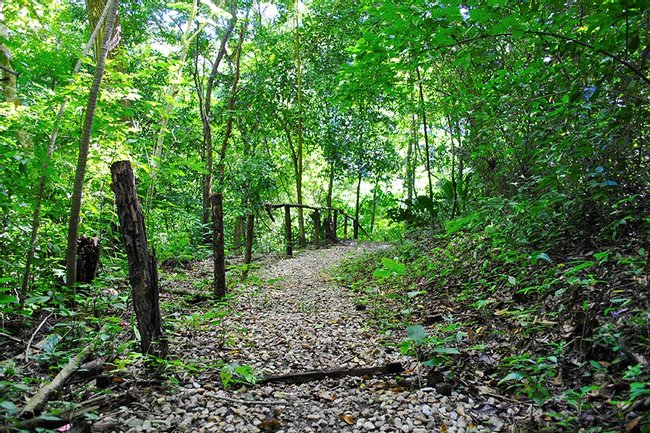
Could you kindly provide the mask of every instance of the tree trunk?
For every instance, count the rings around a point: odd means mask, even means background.
[[[233,232],[233,249],[238,252],[242,246],[242,239],[244,238],[245,230],[245,217],[240,215],[236,217]]]
[[[300,32],[299,28],[300,24],[300,0],[296,0],[296,37],[295,52],[297,68],[297,108],[298,112],[297,131],[297,161],[298,165],[297,170],[296,186],[297,192],[297,204],[303,204],[302,189],[303,163],[303,136],[302,113],[302,69],[300,49],[301,49],[300,38]],[[306,248],[306,242],[304,216],[303,209],[299,207],[298,210],[299,234],[299,244],[301,248]]]
[[[353,223],[353,238],[358,240],[359,234],[359,225],[360,203],[360,187],[362,178],[362,174],[359,172],[356,193],[355,217]]]
[[[224,236],[223,209],[223,196],[220,192],[211,196],[212,219],[213,225],[213,252],[214,274],[214,294],[218,299],[226,295],[226,280]]]
[[[134,175],[129,161],[117,161],[111,167],[113,188],[116,198],[116,204],[122,238],[125,246],[128,259],[129,277],[138,329],[141,339],[141,350],[143,354],[152,354],[159,357],[165,357],[168,351],[167,342],[163,332],[161,315],[159,305],[159,293],[157,267],[155,255],[149,253],[143,214],[137,195]]]
[[[320,246],[319,245],[320,224],[320,213],[317,209],[314,213],[314,238],[313,242],[316,247]]]
[[[433,193],[432,180],[430,156],[430,150],[428,136],[428,128],[426,116],[426,111],[423,88],[422,81],[419,68],[416,68],[417,76],[422,115],[424,134],[426,158],[426,167],[428,183],[428,195],[431,202],[433,202]],[[435,217],[433,211],[433,206],[430,210],[431,214],[431,220],[432,228],[435,223]]]
[[[338,215],[338,211],[339,210],[335,209],[333,215],[331,229],[331,235],[330,239],[333,243],[337,241],[337,235]]]
[[[179,84],[182,80],[183,68],[193,39],[197,37],[204,25],[203,25],[193,33],[194,22],[198,8],[198,0],[193,0],[189,13],[185,27],[180,39],[181,49],[177,63],[170,65],[168,80],[164,93],[166,102],[162,115],[161,121],[153,151],[150,163],[151,169],[151,177],[146,199],[145,204],[145,213],[149,214],[152,205],[158,173],[161,167],[164,142],[165,137],[168,131],[168,126],[175,104],[174,99],[179,91]]]
[[[252,259],[252,252],[254,237],[254,214],[247,214],[246,229],[245,250],[244,259],[244,263],[247,264],[251,263]]]
[[[61,120],[66,110],[68,99],[66,98],[60,105],[49,140],[49,144],[44,161],[41,167],[41,172],[37,189],[35,206],[33,211],[30,242],[26,260],[25,270],[20,293],[20,302],[22,303],[26,297],[31,276],[31,265],[34,257],[40,224],[40,215],[49,166],[53,155],[60,126]],[[72,72],[73,77],[81,70],[82,60],[86,57],[99,33],[99,30],[105,19],[110,6],[110,1],[106,5],[97,23]],[[0,0],[1,6],[2,0]]]
[[[284,206],[285,212],[285,233],[286,251],[286,255],[290,257],[292,256],[293,249],[292,238],[291,218],[290,209],[291,208],[287,205]]]
[[[412,115],[412,138],[408,142],[406,160],[405,181],[407,193],[407,199],[410,203],[414,197],[415,183],[415,154],[414,149],[418,144],[418,138],[415,114],[414,112]]]
[[[89,146],[96,107],[100,91],[101,82],[104,74],[107,54],[109,49],[110,37],[105,36],[111,35],[116,18],[118,6],[118,0],[113,0],[106,19],[103,45],[97,63],[86,109],[81,136],[71,204],[67,243],[66,262],[66,283],[70,288],[75,284],[76,276],[77,243],[79,226],[79,219],[81,207],[83,187],[89,150]]]
[[[210,222],[214,159],[213,156],[213,143],[211,131],[211,101],[212,91],[217,74],[219,66],[226,52],[226,48],[227,42],[234,29],[237,19],[237,0],[232,0],[230,13],[232,17],[222,37],[219,50],[207,81],[205,95],[203,99],[203,107],[201,111],[201,119],[203,128],[203,154],[205,162],[205,173],[202,177],[202,222],[205,228]],[[204,231],[204,243],[210,243],[212,239],[208,230]]]
[[[102,43],[106,37],[108,27],[108,23],[102,27],[101,20],[101,16],[109,0],[86,0],[85,2],[90,28],[93,29],[99,27],[98,37],[93,41],[93,51],[96,59],[98,59],[101,53]],[[108,52],[109,52],[118,45],[121,38],[121,28],[119,20],[119,16],[116,16],[114,24],[108,33],[110,37],[108,38],[109,46]]]
[[[371,235],[373,233],[374,229],[375,220],[377,204],[377,196],[379,181],[377,177],[376,182],[373,190],[372,205],[371,218],[370,231]]]

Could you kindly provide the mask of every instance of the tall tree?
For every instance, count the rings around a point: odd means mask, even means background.
[[[71,288],[76,282],[77,260],[77,245],[79,229],[79,218],[81,209],[84,180],[86,172],[92,128],[103,76],[105,71],[106,60],[111,44],[113,29],[117,16],[119,0],[109,0],[111,4],[106,18],[103,44],[96,62],[95,70],[92,84],[89,94],[82,128],[72,197],[68,231],[66,255],[66,284]]]

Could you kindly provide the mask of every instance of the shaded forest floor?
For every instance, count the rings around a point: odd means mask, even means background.
[[[325,249],[304,251],[293,258],[267,257],[251,268],[232,264],[230,274],[232,291],[225,300],[215,301],[210,294],[211,268],[210,260],[164,267],[161,273],[163,315],[171,352],[169,359],[148,366],[136,352],[112,358],[92,382],[77,376],[58,401],[89,401],[108,392],[112,408],[98,411],[78,431],[113,432],[415,432],[462,432],[611,431],[648,432],[648,427],[647,353],[639,344],[647,330],[647,292],[639,291],[647,276],[608,269],[619,281],[615,299],[602,299],[604,290],[587,292],[584,285],[598,286],[596,274],[573,289],[550,291],[551,295],[540,296],[541,289],[520,291],[534,283],[533,270],[526,285],[523,276],[499,267],[491,279],[480,257],[468,262],[469,253],[454,247],[435,245],[397,247],[348,241]],[[405,370],[399,374],[342,375],[303,383],[263,382],[263,378],[307,371],[379,367],[398,362]],[[111,340],[100,350],[116,354],[118,345]],[[601,307],[597,302],[608,303],[605,317],[595,313]],[[580,277],[590,264],[566,275]],[[636,398],[630,399],[630,389],[639,383]],[[491,288],[490,281],[504,280]]]

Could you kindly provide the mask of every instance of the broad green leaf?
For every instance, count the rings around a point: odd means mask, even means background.
[[[418,324],[419,325],[412,325],[408,326],[406,330],[408,338],[418,345],[422,343],[426,339],[427,335],[426,331],[423,326]]]
[[[405,265],[389,258],[381,258],[383,266],[385,269],[394,273],[397,275],[403,275],[405,271],[406,267]]]
[[[518,372],[511,372],[503,378],[497,383],[501,384],[507,382],[514,381],[518,381],[524,378],[524,375]]]

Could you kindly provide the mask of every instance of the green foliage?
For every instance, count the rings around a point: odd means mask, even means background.
[[[227,388],[237,384],[255,384],[257,380],[257,376],[251,366],[234,363],[226,364],[221,368],[220,377],[223,385]]]

